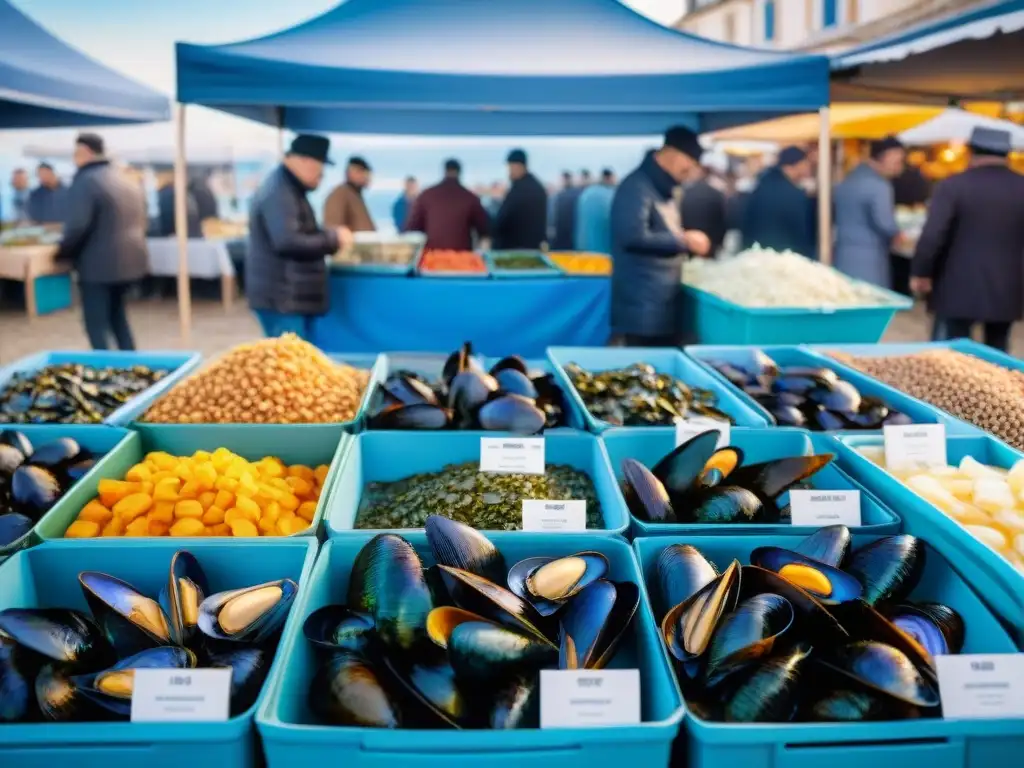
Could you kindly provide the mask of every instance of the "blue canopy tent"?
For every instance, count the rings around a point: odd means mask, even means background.
[[[870,101],[946,104],[952,99],[968,99],[986,101],[1009,101],[1024,98],[1024,0],[1001,0],[934,20],[841,54],[833,60],[833,100]]]

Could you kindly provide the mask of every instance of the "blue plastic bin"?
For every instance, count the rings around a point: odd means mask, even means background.
[[[589,729],[471,730],[386,730],[316,725],[305,701],[314,666],[313,652],[296,622],[283,641],[282,650],[289,663],[279,668],[256,719],[270,768],[291,768],[295,766],[343,765],[352,768],[433,768],[437,766],[504,768],[612,768],[667,765],[671,743],[678,730],[682,704],[648,606],[643,601],[612,663],[612,668],[639,668],[641,676],[642,725]],[[640,582],[637,564],[627,544],[616,538],[596,538],[589,536],[503,533],[489,536],[510,564],[530,556],[562,556],[585,550],[598,550],[609,559],[612,580]],[[321,551],[308,590],[294,609],[299,619],[325,605],[344,602],[352,563],[369,536],[330,540]],[[406,535],[428,565],[433,562],[423,532]]]
[[[549,347],[548,355],[565,390],[574,400],[585,420],[588,430],[595,433],[617,426],[594,416],[587,410],[585,404],[565,370],[566,364],[575,363],[592,372],[623,368],[638,362],[649,363],[659,372],[671,375],[681,380],[690,387],[713,390],[718,396],[718,407],[735,419],[737,427],[763,427],[769,424],[765,416],[749,407],[731,387],[722,386],[720,378],[712,375],[702,366],[685,356],[678,348],[643,348]]]
[[[558,266],[550,260],[546,254],[541,251],[531,251],[526,249],[510,251],[490,251],[485,253],[484,257],[491,275],[496,279],[527,279],[559,277],[562,273]],[[493,257],[505,255],[510,253],[523,254],[529,253],[538,256],[547,266],[534,269],[508,269],[498,268]]]
[[[706,721],[688,713],[684,721],[688,768],[871,768],[904,768],[921,765],[930,768],[986,768],[1016,764],[1024,747],[1024,720],[958,720],[928,719],[891,722],[842,723],[740,724]],[[930,548],[922,580],[911,596],[912,601],[935,601],[951,606],[964,618],[967,629],[964,653],[1015,653],[1016,647],[1007,633],[970,587],[977,587],[956,563]],[[633,542],[641,563],[649,595],[658,554],[671,543],[689,543],[697,547],[716,564],[724,568],[733,558],[748,564],[750,552],[758,546],[787,546],[791,540],[765,536],[736,538],[642,538]],[[875,536],[854,535],[853,546],[857,548],[875,540]]]
[[[900,512],[905,531],[923,537],[954,561],[994,611],[1015,629],[1018,641],[1024,649],[1024,575],[1011,563],[971,535],[958,523],[894,477],[889,472],[858,453],[857,448],[884,445],[881,437],[845,436],[831,442],[838,447],[841,466],[856,480],[874,492],[881,500]],[[959,464],[966,455],[986,464],[1008,468],[1024,456],[991,436],[970,437],[947,437],[947,459],[950,464]]]
[[[418,473],[435,472],[450,464],[480,461],[480,437],[492,437],[496,434],[473,431],[405,432],[373,431],[355,436],[340,467],[326,517],[328,537],[362,535],[369,529],[354,529],[364,487],[367,482],[392,482]],[[592,435],[574,430],[557,430],[545,436],[545,459],[547,464],[567,464],[587,473],[592,481],[602,508],[604,527],[590,531],[598,535],[626,534],[629,515],[618,489],[604,444]]]
[[[128,540],[87,547],[46,545],[16,554],[0,567],[0,609],[16,607],[63,607],[88,611],[77,577],[84,570],[99,570],[124,580],[154,598],[166,583],[171,556],[184,547],[197,556],[208,578],[211,590],[224,591],[286,577],[298,581],[300,588],[296,603],[304,599],[317,549],[315,539],[279,540],[272,546],[259,548],[258,553],[215,540],[165,541]],[[78,768],[109,768],[113,766],[156,768],[231,768],[258,764],[259,750],[253,719],[277,670],[284,666],[284,653],[278,652],[261,696],[249,711],[222,723],[44,723],[0,725],[0,765],[22,768],[54,768],[70,761]],[[302,628],[298,611],[293,607],[283,633]]]
[[[58,274],[54,275],[47,275],[34,278],[34,282],[37,312],[42,315],[70,308],[72,304],[72,280],[70,274]]]
[[[636,459],[650,468],[676,447],[674,428],[664,427],[644,430],[614,429],[601,434],[618,481],[622,480],[621,462],[627,458]],[[731,430],[731,444],[744,452],[744,463],[748,464],[782,458],[816,453],[809,433],[803,430],[781,428],[763,429],[740,429]],[[816,527],[785,524],[705,524],[653,523],[640,520],[630,515],[632,536],[687,536],[772,535],[805,536],[815,531]],[[869,492],[861,490],[862,526],[853,530],[860,533],[881,535],[900,532],[900,520],[892,510],[882,504]],[[834,462],[813,475],[811,482],[815,488],[831,490],[860,489]]]
[[[97,426],[49,425],[17,425],[16,429],[26,435],[35,448],[62,437],[74,439],[84,448],[90,451],[99,459],[93,469],[70,488],[68,492],[47,514],[56,516],[71,515],[73,519],[81,507],[77,500],[79,495],[77,489],[92,483],[92,488],[97,483],[104,463],[109,457],[112,461],[119,448],[131,439],[131,433],[124,429]],[[42,541],[38,531],[42,519],[29,533],[5,547],[0,547],[0,561],[18,550]]]
[[[13,374],[35,372],[49,365],[76,363],[100,368],[107,367],[127,368],[138,365],[146,366],[152,369],[167,370],[168,374],[154,385],[132,398],[120,408],[111,413],[102,423],[121,426],[127,425],[132,419],[132,414],[143,411],[157,398],[198,366],[201,359],[200,354],[195,352],[144,352],[98,351],[47,351],[22,358],[0,369],[0,393],[6,388]]]

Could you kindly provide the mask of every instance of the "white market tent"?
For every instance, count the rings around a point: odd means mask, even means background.
[[[1024,126],[1008,121],[976,114],[957,109],[948,109],[938,116],[900,134],[899,137],[905,144],[919,146],[951,142],[966,143],[975,128],[982,127],[1005,131],[1010,134],[1013,148],[1017,150],[1024,150]]]

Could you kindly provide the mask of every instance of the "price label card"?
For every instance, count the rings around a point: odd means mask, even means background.
[[[564,500],[560,501],[524,499],[522,503],[522,525],[524,531],[586,531],[586,500]]]
[[[676,446],[680,445],[698,435],[709,431],[716,430],[720,433],[717,445],[721,448],[729,444],[731,423],[702,416],[696,416],[676,423]]]
[[[851,527],[861,526],[861,492],[857,490],[815,490],[794,489],[789,492],[792,525],[797,525],[822,527],[832,525],[843,525]]]
[[[226,668],[204,669],[138,669],[134,671],[134,678],[130,717],[132,722],[198,722],[225,721],[229,718],[231,682],[231,670]]]
[[[945,426],[940,424],[914,424],[906,425],[885,426],[883,431],[885,460],[888,469],[902,469],[927,468],[937,466],[945,466],[947,463]]]
[[[641,716],[640,677],[638,669],[606,670],[601,671],[583,670],[542,670],[540,674],[540,728],[602,727],[639,724]]]
[[[541,475],[545,473],[545,438],[501,437],[481,437],[480,472],[537,474]]]
[[[985,718],[1024,718],[1024,654],[968,654],[964,655],[942,655],[934,657],[936,665],[942,702],[943,715],[945,719]]]

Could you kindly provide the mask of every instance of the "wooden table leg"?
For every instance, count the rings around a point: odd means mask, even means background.
[[[234,275],[224,274],[221,276],[222,290],[222,301],[225,312],[230,311],[232,307],[236,289]]]
[[[35,320],[38,316],[36,296],[35,276],[31,258],[27,258],[25,263],[24,286],[24,294],[27,314],[30,320]]]

